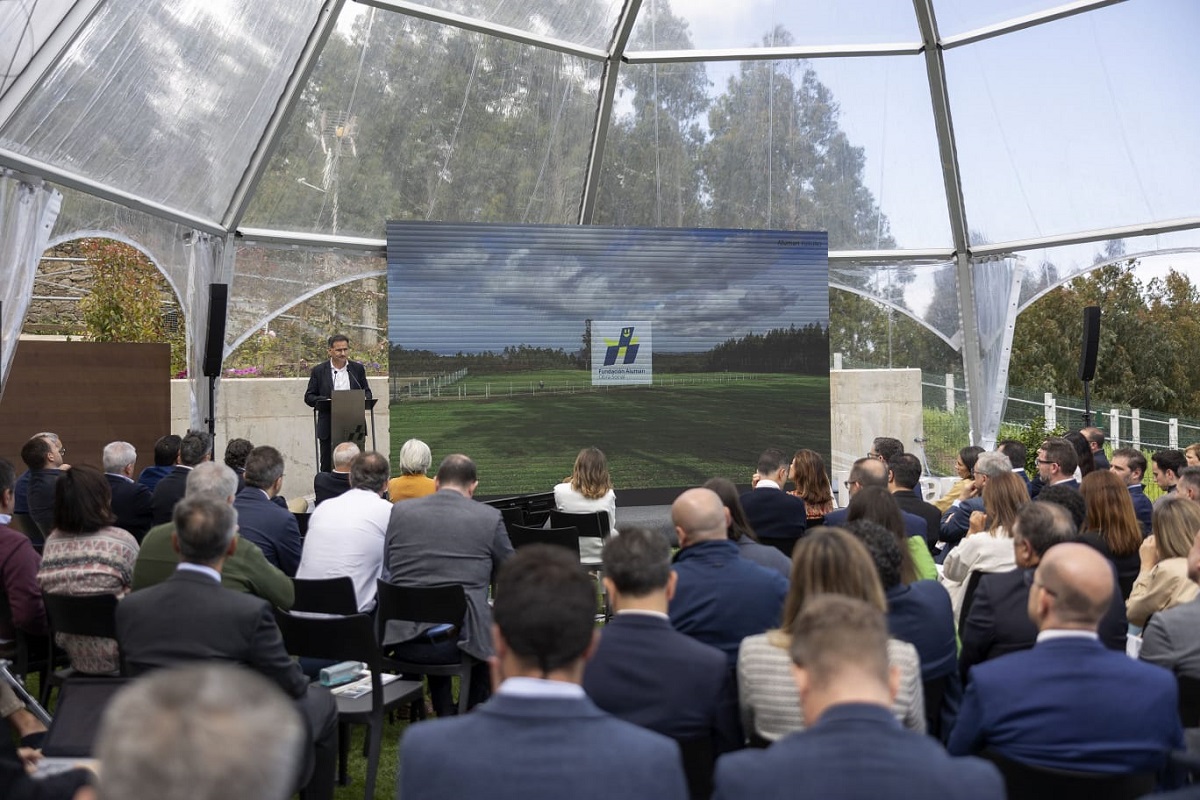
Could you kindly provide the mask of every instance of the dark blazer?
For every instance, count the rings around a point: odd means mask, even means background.
[[[297,521],[293,514],[268,498],[263,490],[248,486],[235,497],[234,506],[238,513],[238,533],[241,538],[259,546],[268,562],[293,579],[301,558],[302,542]]]
[[[911,537],[916,536],[926,540],[926,522],[920,516],[901,510],[901,514],[905,527],[906,536]],[[839,508],[826,515],[823,524],[830,527],[841,526],[847,522],[848,508]]]
[[[1006,654],[1029,649],[1034,645],[1038,632],[1027,611],[1029,590],[1032,583],[1034,569],[1019,569],[982,575],[966,618],[962,623],[960,665],[963,676],[974,666]],[[1124,651],[1127,628],[1124,603],[1118,586],[1114,586],[1114,599],[1099,629],[1101,640],[1109,649]]]
[[[600,632],[599,646],[585,668],[583,686],[589,697],[603,710],[619,718],[678,740],[710,736],[716,753],[740,748],[742,741],[736,690],[726,657],[721,651],[674,630],[667,619],[640,613],[618,613]]]
[[[414,724],[405,731],[402,743],[398,797],[440,800],[486,797],[490,800],[611,800],[615,798],[654,798],[658,800],[684,800],[688,794],[678,747],[672,740],[604,713],[586,698],[538,698],[497,694],[470,714]]]
[[[818,721],[806,730],[791,734],[764,750],[746,750],[722,756],[717,765],[714,800],[791,800],[795,798],[819,798],[823,800],[852,800],[893,797],[934,798],[941,800],[1005,800],[1005,783],[994,765],[977,758],[951,758],[933,738],[902,729],[888,708],[866,704],[844,703],[827,708]]]
[[[153,525],[159,525],[172,520],[173,510],[176,503],[186,495],[186,480],[192,469],[177,464],[169,473],[158,482],[153,491],[152,499]]]
[[[314,477],[315,505],[319,505],[325,500],[341,495],[350,489],[349,473],[329,472],[318,472]]]
[[[990,750],[1010,760],[1051,768],[1108,773],[1156,772],[1164,766],[1168,752],[1184,748],[1184,740],[1178,712],[1178,693],[1174,676],[1163,668],[1128,658],[1124,653],[1113,652],[1094,639],[1075,637],[1042,641],[1029,650],[1013,653],[977,666],[971,674],[957,722],[946,747],[952,754],[963,755]]]
[[[1128,487],[1136,516],[1142,528],[1143,537],[1149,536],[1151,529],[1151,521],[1153,509],[1153,502],[1144,494],[1144,485],[1136,484]]]
[[[952,505],[942,517],[939,533],[939,540],[945,542],[946,546],[942,552],[946,553],[964,538],[969,528],[970,515],[975,511],[985,512],[985,505],[982,497],[974,497],[961,502],[957,505]]]
[[[61,470],[54,468],[41,469],[29,471],[27,495],[28,512],[41,531],[43,537],[49,536],[53,528],[55,486],[62,474]]]
[[[791,559],[779,549],[754,541],[746,536],[736,541],[741,557],[759,565],[777,572],[786,579],[790,578],[791,566]]]
[[[139,475],[137,482],[153,492],[160,480],[173,470],[174,466],[164,466],[152,465],[143,469]]]
[[[330,399],[333,392],[333,381],[332,366],[328,359],[313,367],[304,397],[304,402],[311,407],[317,407],[319,399]],[[349,359],[347,367],[350,389],[364,389],[366,399],[372,399],[372,395],[363,364]],[[328,439],[331,434],[330,408],[326,405],[318,409],[317,430],[318,438]]]
[[[920,657],[923,681],[944,676],[954,671],[957,665],[957,641],[952,606],[948,592],[939,582],[931,580],[921,580],[905,585],[901,584],[886,591],[889,633],[894,638],[911,643],[917,650]]]
[[[140,543],[152,525],[153,515],[153,493],[143,485],[132,481],[121,475],[105,473],[112,493],[112,509],[117,518],[115,526],[126,530]]]
[[[931,550],[936,543],[940,529],[941,513],[937,507],[925,501],[909,490],[901,489],[892,494],[901,511],[920,517],[925,523],[925,539]]]
[[[806,513],[804,501],[800,498],[789,494],[780,489],[767,486],[743,493],[740,497],[747,519],[758,537],[773,539],[797,539],[802,536],[806,527]]]
[[[1103,449],[1092,452],[1095,469],[1100,470],[1108,470],[1110,466],[1107,456]]]

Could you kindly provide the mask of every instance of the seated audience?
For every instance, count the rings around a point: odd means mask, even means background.
[[[791,661],[788,655],[791,639],[787,632],[797,616],[816,597],[826,594],[842,595],[864,601],[882,613],[886,610],[885,596],[870,555],[862,543],[841,529],[821,527],[813,530],[796,545],[790,588],[783,612],[781,628],[745,638],[742,643],[737,664],[737,684],[743,725],[752,742],[772,742],[805,727],[805,719],[791,674]],[[926,728],[919,655],[911,644],[890,637],[887,643],[888,662],[898,674],[898,690],[890,705],[895,716],[905,727],[924,733]]]
[[[977,511],[986,513],[983,492],[989,479],[1001,475],[1012,473],[1011,462],[1008,457],[999,452],[992,451],[981,453],[977,456],[973,472],[974,482],[962,492],[943,516],[939,532],[940,554],[937,560],[942,561],[949,552],[969,532],[971,515]]]
[[[238,491],[244,488],[244,476],[246,460],[254,446],[249,440],[242,438],[233,438],[227,444],[223,459],[226,466],[233,470],[238,478]]]
[[[279,688],[252,670],[223,664],[205,664],[161,670],[122,689],[106,709],[97,740],[97,754],[102,765],[98,789],[103,798],[174,800],[286,800],[295,789],[307,737],[302,719]]]
[[[607,543],[603,551],[604,581],[615,616],[600,630],[599,642],[585,667],[582,685],[589,698],[607,713],[683,742],[702,740],[709,742],[714,754],[742,747],[741,729],[738,721],[736,692],[724,653],[672,629],[666,611],[677,580],[671,569],[671,548],[664,534],[642,528],[631,528]]]
[[[926,524],[925,539],[928,549],[932,551],[936,543],[940,527],[941,513],[938,508],[922,499],[920,479],[922,472],[922,462],[912,453],[900,453],[888,463],[888,479],[887,488],[895,500],[901,511],[920,517]]]
[[[497,568],[514,552],[499,510],[472,499],[478,484],[476,465],[463,454],[452,454],[443,459],[436,476],[436,493],[393,505],[385,540],[385,570],[393,584],[415,587],[461,584],[466,594],[467,614],[463,625],[455,638],[435,639],[426,634],[432,625],[394,620],[387,622],[383,643],[392,655],[404,661],[432,664],[456,663],[466,654],[480,661],[472,669],[468,705],[473,706],[484,701],[489,695],[488,659],[494,654],[492,639],[492,612],[488,600],[489,587]],[[431,703],[437,716],[449,716],[457,711],[451,697],[450,676],[428,676]]]
[[[1069,488],[1077,489],[1080,483],[1074,478],[1078,465],[1078,456],[1075,446],[1063,437],[1050,437],[1044,441],[1037,454],[1037,470],[1039,479],[1044,487],[1059,485]]]
[[[1180,473],[1179,480],[1177,484],[1178,492],[1189,499],[1200,503],[1200,467],[1194,467],[1190,466],[1184,468]]]
[[[557,511],[572,513],[587,513],[603,511],[607,515],[611,535],[616,535],[616,501],[612,483],[604,453],[596,447],[589,447],[580,451],[576,458],[572,474],[553,488]],[[602,544],[600,539],[593,537],[584,537],[579,540],[581,562],[585,564],[599,564]]]
[[[727,512],[727,534],[729,539],[737,543],[741,557],[780,573],[785,578],[790,574],[791,562],[779,549],[760,543],[747,520],[741,504],[736,486],[727,478],[712,478],[704,484],[704,488],[713,490],[723,502]]]
[[[40,759],[40,751],[29,747],[16,748],[8,736],[0,736],[0,796],[8,800],[92,800],[94,796],[89,788],[93,772],[83,768],[76,768],[60,773],[36,777],[30,774]]]
[[[1095,469],[1094,456],[1087,438],[1080,432],[1072,431],[1062,435],[1064,439],[1072,445],[1076,453],[1077,465],[1076,473],[1080,481]]]
[[[747,750],[723,756],[717,763],[715,800],[736,800],[809,796],[831,799],[903,797],[975,800],[1003,800],[1005,784],[994,766],[977,759],[952,759],[933,739],[902,729],[891,710],[898,688],[897,668],[889,665],[889,639],[882,613],[869,603],[850,597],[823,594],[808,601],[789,627],[791,672],[808,729],[781,739],[766,750]]]
[[[293,606],[295,597],[294,586],[290,578],[267,561],[260,548],[245,542],[226,558],[221,571],[221,583],[226,588],[260,597],[276,607],[287,610]],[[164,582],[175,573],[181,557],[173,544],[174,522],[153,527],[142,542],[133,571],[133,591]],[[237,475],[225,465],[209,461],[199,465],[188,473],[185,498],[201,497],[233,505],[236,493]]]
[[[1168,753],[1183,746],[1175,678],[1165,669],[1133,660],[1101,645],[1096,630],[1111,605],[1115,587],[1110,563],[1095,550],[1083,544],[1067,542],[1049,549],[1034,571],[1028,610],[1039,631],[1035,647],[977,665],[971,672],[959,716],[948,743],[949,752],[958,756],[988,751],[1006,759],[1045,768],[1114,774],[1159,772],[1165,765]]]
[[[749,523],[761,541],[776,547],[789,556],[791,548],[804,533],[807,523],[807,513],[804,501],[800,498],[785,492],[784,488],[792,463],[782,450],[772,448],[763,452],[759,457],[751,491],[742,494],[740,498]]]
[[[116,517],[115,526],[127,531],[140,542],[151,527],[153,512],[151,491],[133,480],[137,456],[135,448],[127,442],[112,442],[105,446],[102,456],[103,465],[112,496],[112,509]]]
[[[55,487],[58,480],[70,467],[63,462],[66,450],[59,438],[51,433],[36,434],[24,444],[21,450],[21,458],[28,468],[26,491],[28,513],[42,535],[37,539],[38,543],[50,534],[54,524]]]
[[[1176,490],[1179,476],[1187,464],[1186,457],[1182,451],[1171,449],[1156,452],[1151,456],[1152,466],[1152,475],[1156,483],[1165,495],[1173,494]],[[1155,502],[1155,506],[1161,501],[1161,497]]]
[[[131,589],[133,568],[138,552],[138,543],[128,532],[112,526],[116,519],[111,509],[111,494],[107,480],[98,469],[81,464],[64,473],[56,485],[53,529],[44,546],[38,581],[44,593],[70,596],[112,594],[123,598]],[[57,634],[57,642],[69,655],[72,668],[87,674],[115,673],[120,667],[116,642],[111,639],[70,634]]]
[[[1168,496],[1161,499],[1155,506],[1152,519],[1152,535],[1143,541],[1139,549],[1140,569],[1126,604],[1126,615],[1131,626],[1144,627],[1152,614],[1195,599],[1200,590],[1188,577],[1187,556],[1196,533],[1200,528],[1200,505],[1181,496]]]
[[[1034,647],[1038,632],[1027,611],[1034,570],[1051,548],[1076,538],[1077,528],[1069,512],[1062,506],[1041,498],[1022,507],[1013,526],[1012,539],[1016,569],[1010,572],[982,575],[961,627],[962,649],[960,659],[961,672],[965,677],[973,666],[1006,654]],[[1113,572],[1114,593],[1108,612],[1099,623],[1100,642],[1111,649],[1124,651],[1127,627],[1123,604]],[[1079,494],[1068,489],[1070,495]]]
[[[835,510],[826,515],[825,525],[829,527],[841,527],[849,520],[849,504],[859,492],[869,488],[881,490],[871,492],[869,496],[874,498],[887,494],[889,502],[885,506],[896,507],[900,515],[902,536],[911,537],[918,537],[923,544],[927,533],[925,522],[920,516],[900,510],[887,490],[889,470],[887,464],[879,459],[867,457],[856,460],[852,466],[845,484],[849,495],[849,501],[846,507]],[[914,546],[914,557],[919,557]],[[873,499],[869,505],[875,504]],[[858,513],[862,513],[861,506]]]
[[[710,489],[694,488],[683,492],[672,505],[672,519],[681,549],[675,558],[674,571],[677,576],[676,592],[669,605],[669,617],[677,630],[723,651],[731,668],[735,665],[739,645],[745,637],[777,627],[789,582],[777,573],[741,557],[738,546],[727,538],[726,511],[719,497]]]
[[[1012,439],[997,441],[996,451],[1005,455],[1009,460],[1014,474],[1021,479],[1028,493],[1030,489],[1030,479],[1026,470],[1027,449],[1025,443]]]
[[[339,496],[349,490],[350,465],[360,453],[360,448],[354,442],[342,442],[335,447],[332,456],[332,472],[318,472],[314,478],[315,505],[318,506],[326,500]]]
[[[281,492],[284,475],[284,462],[281,453],[272,446],[258,446],[253,449],[248,457],[244,478],[246,486],[237,495],[234,505],[238,512],[239,526],[238,533],[243,540],[259,547],[268,561],[290,577],[294,576],[300,561],[302,542],[297,521],[294,514],[273,501]]]
[[[671,739],[604,713],[587,698],[581,685],[585,663],[595,648],[595,586],[571,553],[553,546],[534,545],[523,549],[501,567],[495,592],[496,695],[470,715],[410,725],[401,742],[397,798],[439,800],[484,797],[500,800],[647,798],[680,800],[688,795],[678,747]],[[395,506],[399,510],[420,500]]]
[[[907,555],[902,564],[902,579],[908,583],[919,580],[937,580],[937,570],[929,550],[923,533],[915,534],[908,525],[894,498],[886,489],[876,486],[864,486],[854,493],[846,510],[844,524],[863,519],[877,523],[891,531]]]
[[[974,469],[978,456],[984,452],[984,448],[972,445],[960,449],[956,458],[955,471],[959,478],[943,496],[935,500],[933,504],[943,516],[955,501],[962,498],[962,493],[974,483]]]
[[[1110,463],[1110,471],[1117,475],[1129,491],[1135,514],[1141,527],[1143,537],[1150,535],[1153,504],[1144,492],[1143,480],[1147,465],[1146,457],[1137,449],[1128,447],[1115,450]]]
[[[940,580],[951,596],[956,623],[959,619],[969,581],[973,572],[984,573],[1005,572],[1015,568],[1011,532],[1018,510],[1029,500],[1026,488],[1018,477],[1011,472],[990,478],[985,484],[983,496],[986,512],[972,512],[968,535],[946,555]]]
[[[873,439],[872,447],[867,456],[876,459],[880,461],[886,465],[895,457],[904,452],[904,445],[899,439],[892,437],[880,436]]]
[[[805,501],[806,525],[813,527],[823,524],[824,516],[834,510],[833,496],[829,476],[822,458],[816,451],[809,449],[800,449],[794,454],[788,477],[796,485],[791,494]]]
[[[1134,511],[1130,495],[1119,476],[1111,470],[1098,470],[1084,477],[1079,490],[1085,504],[1085,516],[1081,529],[1083,533],[1082,540],[1094,546],[1112,562],[1117,573],[1122,599],[1127,599],[1140,569],[1138,550],[1143,541],[1140,525]]]
[[[375,606],[377,589],[376,584],[382,573],[385,539],[393,505],[383,498],[390,470],[387,460],[380,454],[372,451],[358,455],[350,465],[350,490],[317,506],[311,517],[296,577],[302,579],[321,579],[347,576],[353,579],[359,611],[368,612]],[[334,460],[336,466],[338,452],[335,447]]]
[[[211,459],[213,444],[212,437],[205,431],[189,430],[180,442],[178,460],[173,469],[158,482],[153,491],[154,525],[160,525],[171,521],[174,505],[186,494],[186,482],[188,474],[194,467]]]
[[[143,469],[139,475],[138,481],[153,493],[159,481],[173,470],[178,461],[182,438],[173,434],[168,434],[157,439],[154,446],[154,464]]]
[[[174,539],[182,560],[175,573],[164,583],[134,592],[119,604],[116,615],[117,633],[129,672],[134,675],[196,661],[218,660],[247,666],[271,680],[291,698],[308,723],[312,769],[306,788],[308,798],[327,800],[333,795],[337,751],[337,705],[326,687],[310,683],[298,665],[289,657],[269,604],[257,597],[221,588],[220,572],[226,558],[240,546],[251,546],[235,537],[237,513],[227,502],[207,497],[186,497],[177,504],[174,514]]]
[[[1108,471],[1110,466],[1104,449],[1105,435],[1102,429],[1095,427],[1084,427],[1079,432],[1085,437],[1093,460],[1095,471]]]
[[[401,448],[399,458],[400,475],[390,480],[388,486],[388,499],[394,503],[404,500],[427,496],[435,492],[435,482],[426,474],[432,463],[431,451],[427,444],[417,439],[408,439]]]

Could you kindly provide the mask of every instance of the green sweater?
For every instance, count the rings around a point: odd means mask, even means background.
[[[258,546],[238,536],[236,552],[225,560],[222,569],[222,585],[231,589],[255,595],[284,610],[290,609],[294,603],[294,584],[284,573],[268,562]],[[142,540],[134,568],[132,586],[134,591],[163,582],[175,572],[179,557],[172,544],[173,523],[167,522],[152,528]]]
[[[938,574],[936,565],[930,553],[924,538],[919,536],[912,536],[907,539],[908,548],[919,580],[938,580]],[[137,587],[135,571],[135,588]]]

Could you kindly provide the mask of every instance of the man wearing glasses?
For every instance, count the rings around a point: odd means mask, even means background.
[[[56,434],[47,432],[37,434],[25,443],[21,451],[21,458],[29,469],[26,493],[28,512],[41,532],[42,537],[48,536],[53,527],[53,513],[55,486],[63,471],[71,467],[63,461],[67,449]]]

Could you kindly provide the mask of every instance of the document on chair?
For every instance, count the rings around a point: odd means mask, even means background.
[[[368,671],[361,677],[347,684],[331,689],[333,694],[351,699],[357,699],[372,692],[372,680]],[[384,673],[380,677],[383,686],[400,679],[400,675]]]

